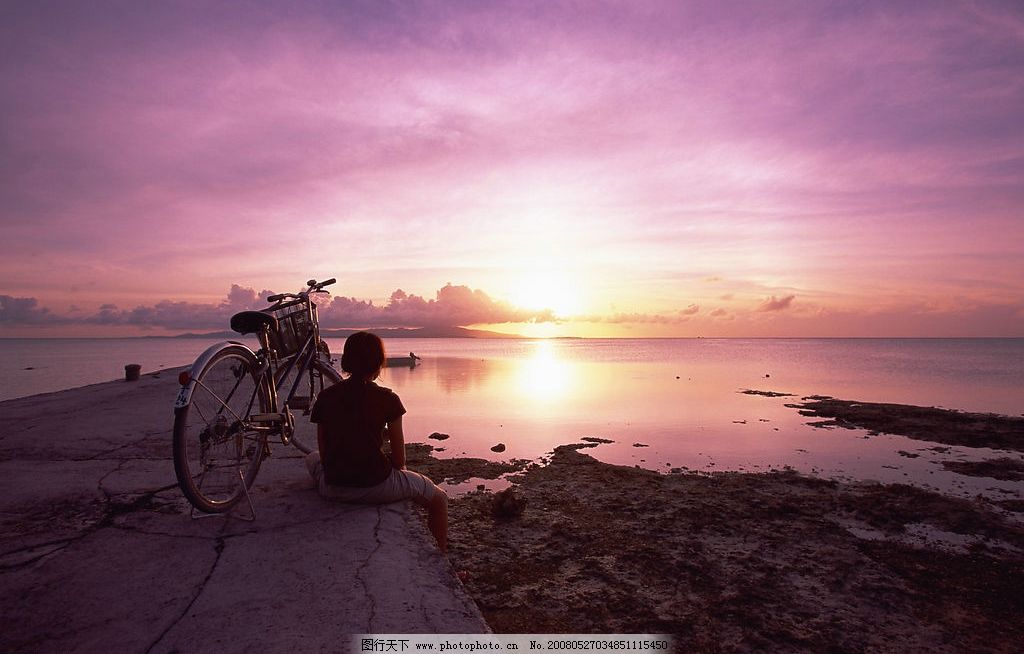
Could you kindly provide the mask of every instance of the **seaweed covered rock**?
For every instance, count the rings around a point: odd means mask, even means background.
[[[492,514],[495,518],[504,519],[509,519],[521,516],[525,509],[526,505],[526,499],[516,495],[514,488],[509,488],[495,494],[491,507]]]

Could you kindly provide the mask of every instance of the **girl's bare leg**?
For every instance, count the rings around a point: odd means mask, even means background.
[[[438,546],[442,553],[447,553],[448,513],[448,498],[445,492],[438,488],[437,490],[429,501],[420,503],[427,508],[428,514],[428,527],[437,542]]]

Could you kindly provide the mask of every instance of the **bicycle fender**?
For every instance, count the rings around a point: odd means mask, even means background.
[[[252,353],[245,344],[234,341],[226,341],[212,345],[199,356],[190,368],[189,373],[190,381],[181,387],[174,402],[173,408],[176,410],[186,407],[190,404],[192,395],[196,386],[196,379],[211,359],[222,350],[228,347],[241,347]]]

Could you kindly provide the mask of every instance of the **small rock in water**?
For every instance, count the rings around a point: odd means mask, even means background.
[[[34,367],[32,366],[27,366],[29,367],[26,367],[22,370],[34,370]]]
[[[640,443],[638,442],[633,444],[633,447],[637,448],[648,447],[648,445],[646,444]]]
[[[767,374],[766,372],[765,376],[766,378],[770,378],[770,374]]]
[[[500,453],[501,452],[505,452],[506,448],[505,444],[501,443],[499,443],[489,449],[492,451]]]
[[[524,511],[527,503],[525,498],[521,498],[516,495],[513,488],[509,488],[495,494],[491,507],[494,517],[499,518],[514,518],[520,516]]]
[[[437,440],[445,440],[451,437],[447,434],[436,432],[434,432],[427,438]]]

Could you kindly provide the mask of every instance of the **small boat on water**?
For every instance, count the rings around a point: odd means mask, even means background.
[[[385,367],[405,367],[414,368],[422,358],[420,357],[411,352],[410,352],[408,356],[389,356],[386,360]]]

